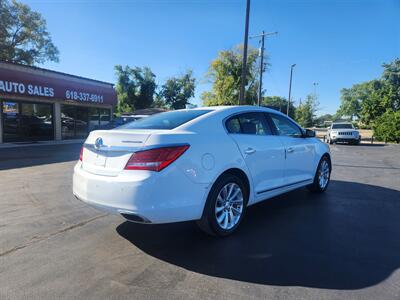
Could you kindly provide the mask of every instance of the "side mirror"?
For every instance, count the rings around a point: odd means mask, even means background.
[[[305,132],[304,137],[308,138],[311,137],[315,137],[316,135],[316,134],[314,130],[306,129],[305,128]]]

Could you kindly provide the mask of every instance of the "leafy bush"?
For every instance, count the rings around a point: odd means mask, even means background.
[[[374,136],[379,140],[391,142],[400,142],[400,110],[396,111],[396,112],[389,110],[383,114],[376,119],[373,126]]]

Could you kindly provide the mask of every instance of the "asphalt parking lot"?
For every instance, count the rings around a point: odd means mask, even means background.
[[[204,236],[192,222],[166,225],[141,225],[129,223],[118,217],[102,213],[76,200],[71,194],[72,168],[79,154],[80,144],[0,149],[0,299],[75,299],[173,299],[250,299],[400,299],[400,145],[363,145],[357,146],[335,145],[331,147],[334,162],[331,185],[324,195],[314,195],[303,189],[266,201],[249,209],[247,218],[240,231],[233,236],[223,239]]]

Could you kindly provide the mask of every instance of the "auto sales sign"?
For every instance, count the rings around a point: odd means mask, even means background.
[[[34,98],[61,100],[72,102],[115,105],[117,101],[116,93],[112,85],[102,84],[96,82],[76,77],[65,75],[60,76],[56,73],[59,76],[43,75],[39,73],[48,73],[52,74],[51,71],[35,70],[30,72],[21,70],[16,70],[8,68],[3,68],[0,63],[0,97],[15,96]]]

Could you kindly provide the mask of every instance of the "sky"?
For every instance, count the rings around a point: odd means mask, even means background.
[[[117,64],[133,66],[149,66],[157,77],[157,82],[160,86],[169,77],[179,75],[189,69],[193,70],[198,83],[195,98],[191,102],[201,106],[200,93],[211,88],[205,76],[211,61],[216,58],[219,51],[226,50],[243,43],[246,0],[109,0],[105,1],[85,0],[42,0],[36,1],[21,0],[46,18],[48,30],[60,52],[60,63],[47,62],[40,67],[114,83],[116,79],[114,69]],[[335,113],[340,103],[340,90],[353,84],[381,77],[382,63],[391,61],[400,56],[400,0],[251,0],[249,35],[257,35],[263,30],[267,32],[278,31],[278,35],[266,38],[266,51],[269,56],[270,69],[264,74],[263,85],[266,95],[288,97],[290,66],[296,64],[293,75],[292,98],[296,105],[309,94],[314,92],[314,81],[320,104],[318,114]],[[258,48],[258,39],[251,39],[249,44]]]

